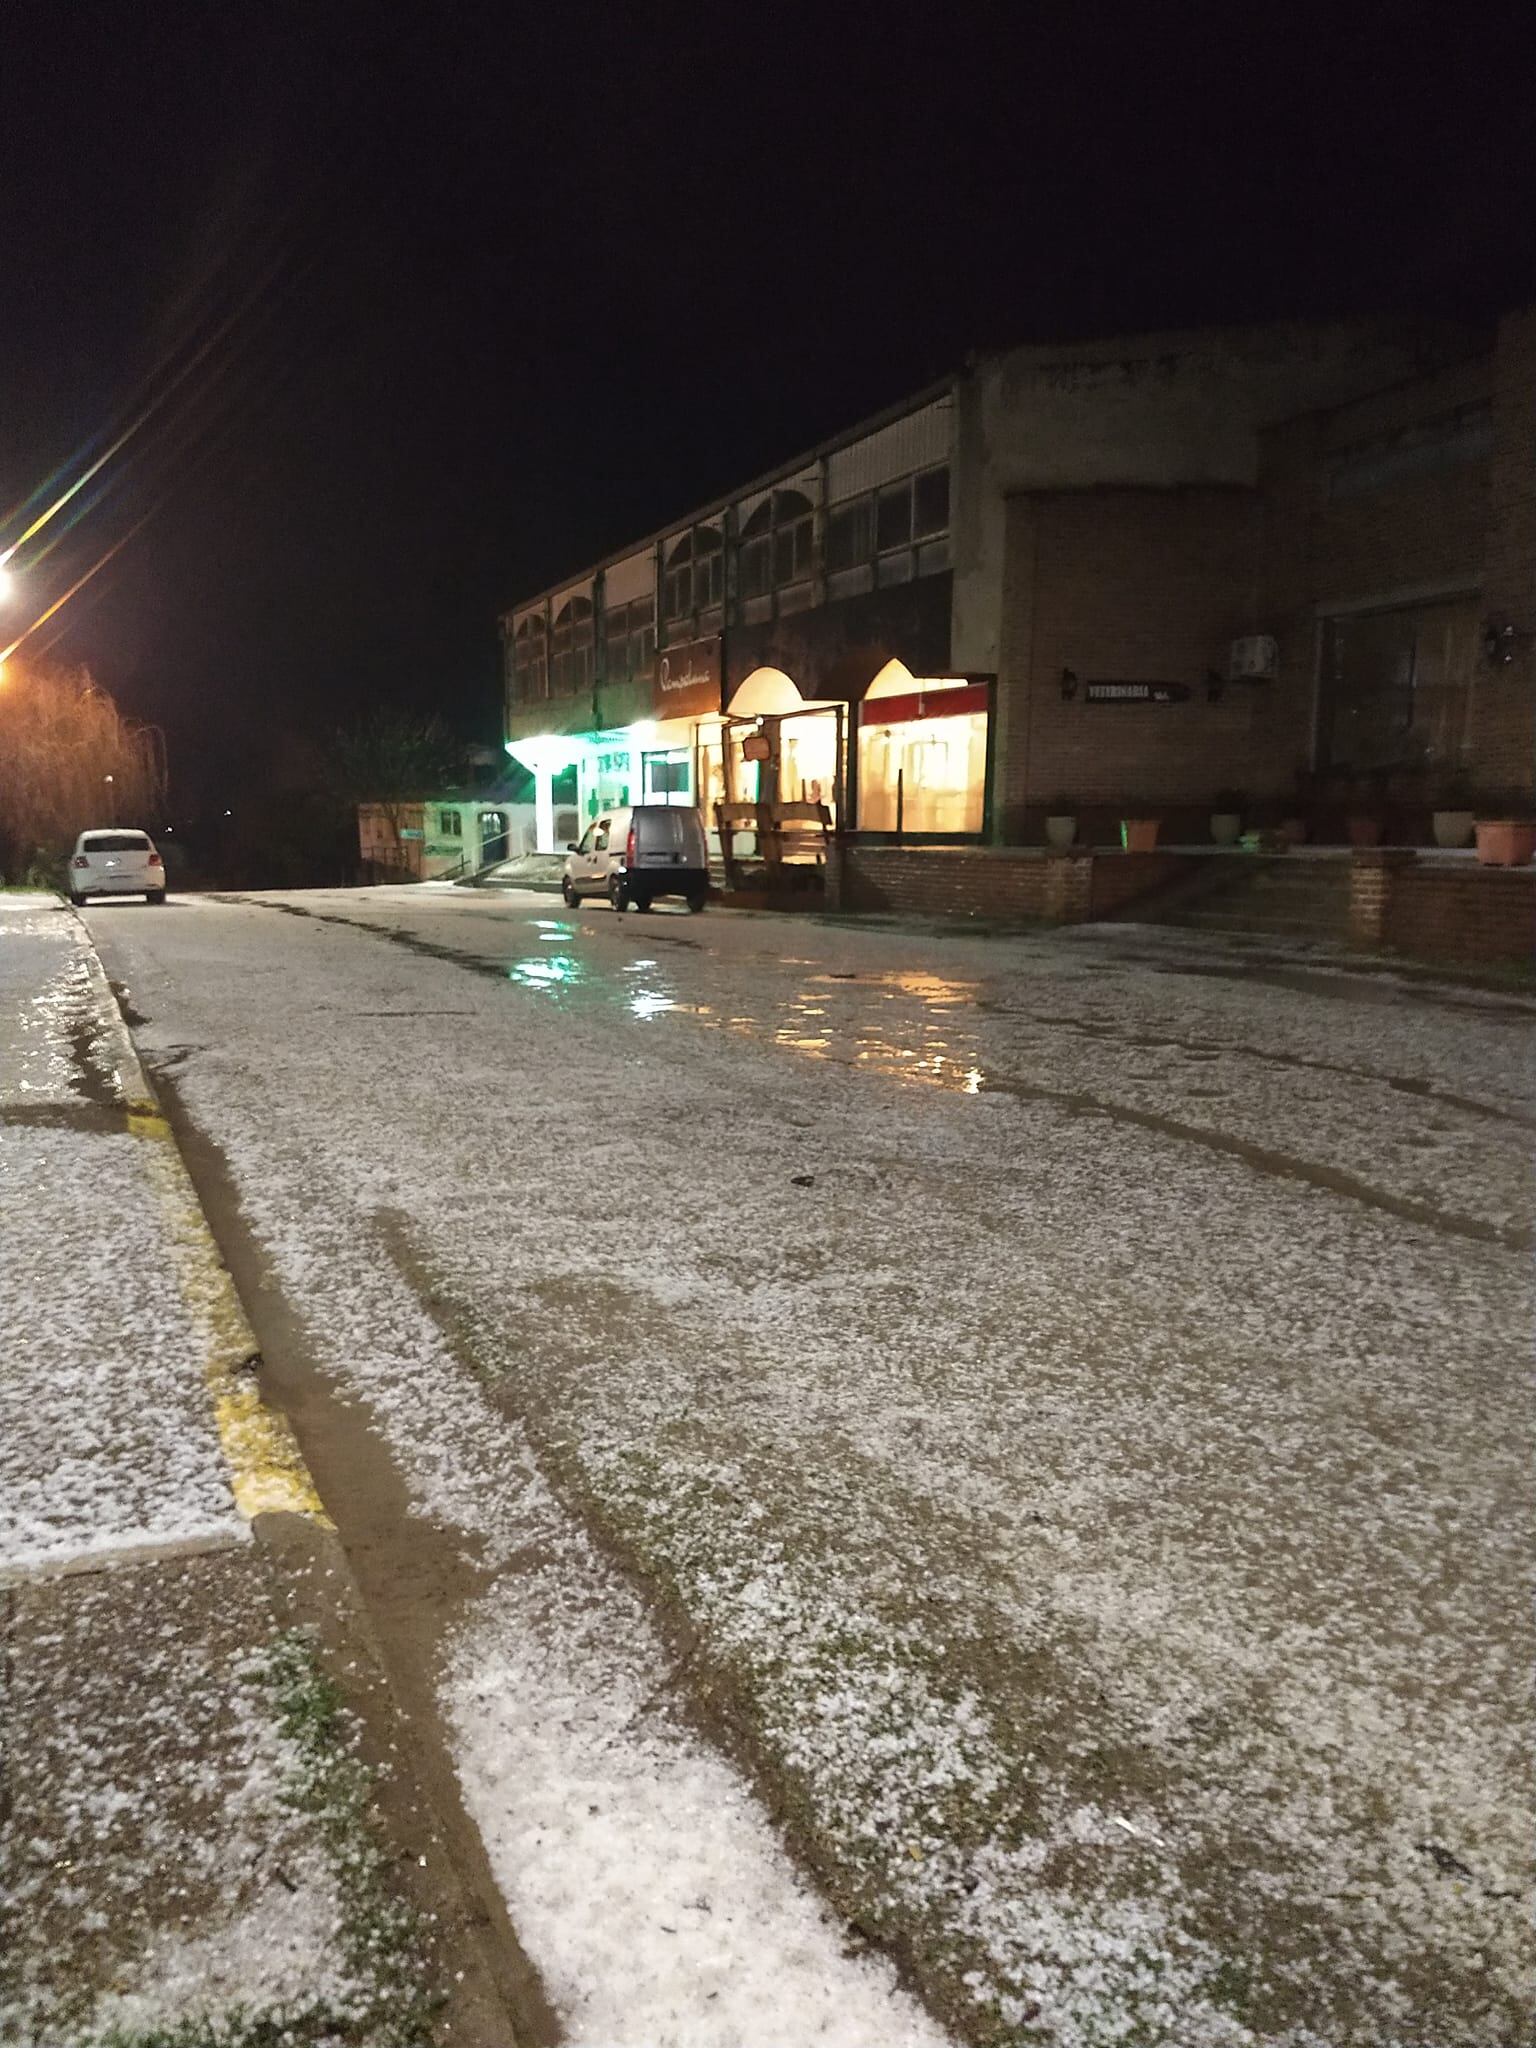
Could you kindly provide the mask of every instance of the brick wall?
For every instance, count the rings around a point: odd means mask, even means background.
[[[1243,789],[1271,815],[1288,804],[1313,757],[1322,615],[1465,592],[1467,649],[1484,611],[1536,632],[1536,308],[1506,318],[1491,350],[1352,404],[1271,427],[1261,438],[1260,489],[1095,490],[1020,493],[1007,502],[994,812],[999,838],[1011,843],[1039,842],[1041,815],[1054,797],[1159,810],[1206,805],[1221,785]],[[1477,653],[1468,708],[1469,763],[1478,786],[1531,791],[1536,785],[1536,640],[1520,638],[1511,664],[1489,665]],[[1089,678],[1180,681],[1191,688],[1189,701],[1169,707],[1099,707],[1061,697],[1061,669]],[[1275,634],[1281,673],[1272,683],[1227,686],[1214,703],[1203,685],[1208,669],[1224,670],[1229,641],[1249,631]],[[1454,435],[1456,421],[1473,422],[1458,460],[1396,463],[1396,451]],[[1491,455],[1473,438],[1491,415]]]
[[[1364,488],[1342,489],[1349,470],[1388,457],[1413,434],[1449,431],[1445,423],[1490,399],[1490,361],[1485,355],[1451,370],[1323,416],[1312,439],[1308,550],[1310,599],[1319,602],[1460,582],[1475,586],[1482,574],[1489,515],[1490,466],[1486,455]],[[1340,488],[1329,489],[1336,469]]]
[[[1001,685],[1010,695],[1008,726],[1000,732],[995,801],[1005,839],[1024,837],[1025,813],[1066,795],[1081,804],[1205,800],[1217,784],[1241,781],[1257,760],[1253,693],[1229,690],[1214,704],[1204,688],[1207,670],[1224,669],[1229,641],[1253,627],[1259,506],[1256,494],[1240,489],[1177,489],[1022,493],[1010,500],[1006,545]],[[1175,681],[1191,689],[1188,702],[1167,706],[1098,706],[1061,696],[1062,669],[1089,679]]]
[[[834,845],[828,873],[828,901],[835,909],[1002,922],[1084,922],[1109,915],[1124,904],[1161,886],[1183,870],[1189,859],[1176,853],[1126,854],[1116,852],[1048,854],[1043,851],[962,846],[868,847],[844,840]]]
[[[1352,942],[1367,949],[1388,949],[1424,959],[1463,963],[1536,964],[1536,869],[1502,869],[1418,859],[1412,851],[1391,849],[1356,854],[1352,860],[1350,920]]]
[[[827,901],[833,909],[1004,924],[1073,923],[1107,918],[1142,898],[1155,921],[1160,891],[1183,876],[1210,869],[1207,857],[1168,850],[1138,856],[1111,851],[1050,854],[1040,850],[950,846],[873,847],[835,841],[828,867]],[[1536,868],[1504,870],[1417,856],[1408,848],[1358,851],[1350,862],[1350,937],[1362,951],[1390,950],[1431,961],[1467,964],[1536,963]]]
[[[1285,423],[1264,436],[1261,480],[1265,499],[1261,606],[1280,647],[1280,675],[1274,689],[1290,772],[1312,765],[1324,617],[1328,614],[1464,594],[1469,616],[1460,641],[1469,661],[1476,661],[1476,614],[1492,515],[1493,465],[1485,454],[1395,476],[1384,467],[1374,481],[1361,473],[1420,439],[1450,432],[1449,423],[1491,400],[1492,359],[1486,354],[1342,408]],[[1487,751],[1485,741],[1473,733],[1473,759]],[[1476,714],[1481,677],[1473,675],[1472,704]],[[1354,487],[1343,487],[1352,468]]]
[[[1494,438],[1483,595],[1490,616],[1505,618],[1527,636],[1536,635],[1536,308],[1528,308],[1502,321],[1495,348],[1492,388]],[[1536,640],[1521,638],[1513,662],[1485,665],[1477,679],[1471,712],[1473,746],[1488,785],[1531,793],[1536,772]]]

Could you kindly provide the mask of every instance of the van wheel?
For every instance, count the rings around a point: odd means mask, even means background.
[[[69,894],[69,901],[76,908],[83,907],[88,899],[82,894],[70,889]]]
[[[696,890],[687,895],[686,899],[687,910],[694,915],[700,913],[705,909],[707,900],[706,891]]]
[[[614,911],[622,913],[629,907],[628,892],[622,880],[615,876],[609,883],[608,890],[609,901]]]
[[[166,891],[162,889],[157,891],[146,891],[146,902],[151,905],[163,905],[166,901]]]
[[[634,900],[634,906],[637,912],[649,912],[652,907],[652,901],[650,897],[637,895]]]
[[[568,876],[563,876],[561,883],[561,893],[564,901],[568,907],[573,908],[578,906],[579,898]]]

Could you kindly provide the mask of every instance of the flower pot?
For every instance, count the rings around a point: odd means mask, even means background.
[[[1235,844],[1240,837],[1242,826],[1241,814],[1234,812],[1213,812],[1210,818],[1210,834],[1214,843],[1225,846]]]
[[[1478,860],[1481,864],[1512,867],[1528,864],[1536,854],[1536,823],[1513,820],[1476,820],[1475,829]]]
[[[1435,810],[1432,816],[1433,838],[1438,847],[1450,849],[1463,848],[1471,844],[1474,836],[1475,816],[1473,810]]]
[[[1045,828],[1047,844],[1055,850],[1069,850],[1076,840],[1077,818],[1073,815],[1058,814],[1046,817]]]
[[[1380,845],[1383,834],[1383,821],[1379,816],[1364,814],[1354,814],[1347,819],[1347,831],[1349,843],[1353,847],[1368,848]]]
[[[1156,849],[1160,821],[1156,818],[1126,818],[1121,821],[1121,834],[1123,850],[1132,853],[1146,853]]]

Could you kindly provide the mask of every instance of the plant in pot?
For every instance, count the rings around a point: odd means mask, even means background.
[[[1276,830],[1277,838],[1288,846],[1303,845],[1311,835],[1315,816],[1323,798],[1323,778],[1308,762],[1299,762],[1295,772],[1295,800],[1293,806],[1281,820]]]
[[[1123,850],[1129,853],[1144,853],[1156,850],[1160,821],[1156,816],[1125,816],[1121,821],[1121,839]]]
[[[1046,842],[1053,850],[1063,851],[1070,849],[1076,840],[1078,821],[1076,800],[1069,796],[1057,796],[1050,801],[1045,820]]]
[[[1536,812],[1526,796],[1498,800],[1478,807],[1475,823],[1477,860],[1483,865],[1515,867],[1529,864],[1536,855]]]
[[[1466,776],[1458,772],[1447,776],[1437,788],[1432,815],[1432,834],[1437,848],[1458,849],[1471,845],[1474,837],[1476,814],[1470,783]]]
[[[1374,770],[1354,777],[1346,805],[1346,828],[1349,844],[1357,849],[1380,846],[1384,833],[1386,802],[1386,775],[1381,770]]]
[[[1225,846],[1236,844],[1241,834],[1244,816],[1248,801],[1245,793],[1235,789],[1223,789],[1216,792],[1210,819],[1210,835],[1215,844]]]

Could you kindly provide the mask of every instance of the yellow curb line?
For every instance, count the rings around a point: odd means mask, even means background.
[[[93,947],[86,956],[88,971],[114,1045],[119,1076],[126,1099],[128,1132],[148,1142],[147,1171],[170,1229],[170,1247],[180,1291],[208,1344],[204,1374],[237,1508],[247,1520],[272,1512],[299,1514],[326,1529],[333,1530],[288,1421],[263,1400],[253,1377],[260,1351],[164,1115],[157,1103]]]

